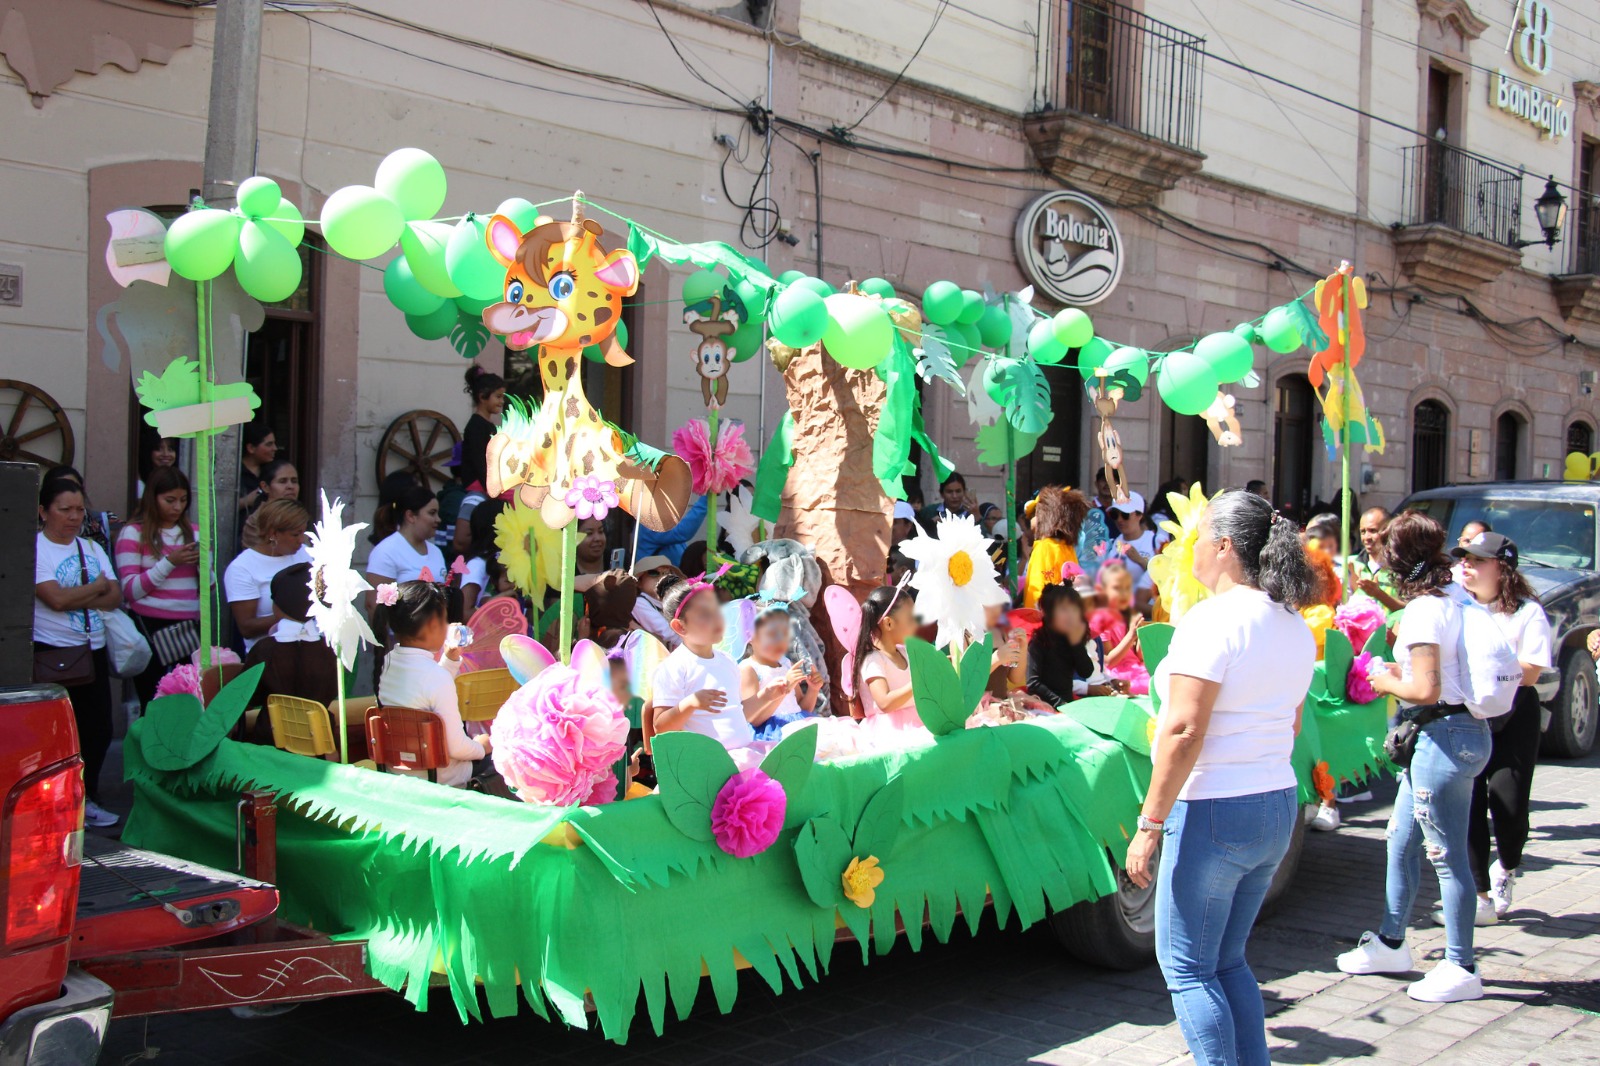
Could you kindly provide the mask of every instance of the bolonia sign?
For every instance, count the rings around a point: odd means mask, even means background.
[[[1123,262],[1122,241],[1114,221],[1101,204],[1087,196],[1070,192],[1054,192],[1039,197],[1022,212],[1014,235],[1019,266],[1033,283],[1059,303],[1089,306],[1109,296],[1119,281]]]

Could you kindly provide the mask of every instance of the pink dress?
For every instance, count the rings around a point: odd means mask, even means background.
[[[1118,664],[1106,666],[1105,672],[1111,676],[1128,682],[1131,695],[1146,695],[1149,691],[1149,676],[1136,640]],[[1103,641],[1107,654],[1128,635],[1128,623],[1120,613],[1109,608],[1099,608],[1091,614],[1088,621],[1091,633]]]
[[[887,728],[901,730],[923,728],[913,700],[893,711],[881,711],[874,701],[868,681],[874,678],[884,678],[890,691],[910,684],[909,669],[896,666],[884,652],[873,650],[862,661],[860,693],[865,719],[863,725],[878,729]],[[903,646],[898,649],[903,658],[905,653]]]

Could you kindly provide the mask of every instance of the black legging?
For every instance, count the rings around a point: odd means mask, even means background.
[[[92,652],[96,678],[87,684],[66,687],[65,691],[72,703],[84,767],[84,786],[89,799],[98,802],[100,773],[113,736],[111,673],[108,654],[103,647]]]
[[[1534,687],[1524,686],[1518,688],[1512,707],[1500,729],[1492,734],[1492,750],[1487,764],[1474,781],[1469,824],[1469,851],[1476,887],[1481,894],[1490,891],[1491,821],[1494,848],[1503,869],[1514,870],[1521,864],[1522,854],[1529,832],[1529,809],[1532,781],[1540,744],[1542,710]]]

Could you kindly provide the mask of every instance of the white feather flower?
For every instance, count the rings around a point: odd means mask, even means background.
[[[347,671],[351,669],[362,642],[375,645],[376,641],[357,600],[372,587],[352,564],[357,536],[367,523],[342,524],[343,502],[336,498],[330,503],[325,491],[321,494],[322,516],[309,535],[308,553],[311,557],[309,614]]]
[[[736,558],[746,549],[756,543],[756,534],[763,521],[751,511],[753,497],[749,489],[741,486],[729,499],[727,511],[718,518],[722,531],[726,536]]]
[[[972,516],[943,516],[936,525],[936,536],[919,529],[916,536],[900,544],[900,551],[918,564],[910,583],[917,592],[916,612],[920,619],[937,623],[936,643],[943,645],[965,644],[987,632],[985,606],[1002,604],[1007,600],[989,554],[989,542]]]

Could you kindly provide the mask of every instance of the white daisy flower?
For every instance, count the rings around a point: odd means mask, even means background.
[[[311,557],[309,614],[347,671],[352,668],[361,643],[375,644],[376,640],[361,609],[354,602],[372,588],[361,573],[351,566],[357,534],[366,527],[366,523],[342,524],[343,503],[338,498],[330,503],[325,491],[321,494],[322,516],[309,535],[308,553]]]
[[[919,529],[915,537],[900,544],[900,551],[918,564],[909,584],[917,591],[916,614],[923,620],[937,623],[936,643],[943,646],[962,646],[987,632],[985,606],[1002,604],[1007,600],[989,553],[989,542],[973,517],[944,516],[938,521],[934,537]]]
[[[736,558],[746,549],[756,543],[758,530],[762,523],[761,519],[752,513],[753,496],[749,489],[741,487],[729,497],[727,510],[719,516],[719,525],[727,538]]]

